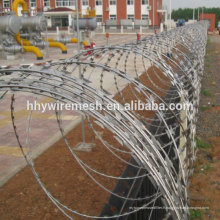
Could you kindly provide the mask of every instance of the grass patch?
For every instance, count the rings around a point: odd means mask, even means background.
[[[202,89],[201,92],[202,95],[205,96],[210,96],[211,95],[209,91],[205,89]]]
[[[200,109],[202,112],[206,111],[210,109],[210,107],[206,106],[201,106]]]
[[[208,171],[212,169],[212,165],[209,163],[205,164],[203,166],[204,171]]]
[[[194,164],[194,174],[196,174],[200,173],[201,169],[201,168],[198,164]]]
[[[202,212],[199,210],[190,210],[190,220],[194,220],[200,218],[198,219],[202,219]]]
[[[207,143],[204,142],[197,137],[195,137],[196,145],[197,148],[200,149],[207,149],[211,147],[211,144]]]
[[[207,39],[207,44],[209,44],[211,40],[209,35]]]
[[[206,62],[210,62],[211,60],[211,59],[210,55],[206,55]]]

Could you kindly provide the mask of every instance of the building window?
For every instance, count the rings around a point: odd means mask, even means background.
[[[50,7],[50,0],[44,0],[44,7]]]
[[[116,5],[116,0],[110,0],[109,3],[111,5]]]
[[[110,15],[110,20],[116,20],[116,15]]]
[[[75,4],[75,0],[56,0],[56,5],[57,7],[70,6],[74,6]]]
[[[102,22],[103,20],[103,19],[102,15],[96,15],[97,22]]]
[[[127,0],[127,5],[134,5],[134,0]]]
[[[69,22],[68,17],[67,15],[60,16],[56,15],[58,16],[52,16],[51,19],[52,23],[52,27],[57,27],[57,26],[61,27],[65,27],[69,26]]]
[[[69,6],[75,6],[75,1],[73,0],[69,0]]]
[[[3,8],[10,8],[10,5],[9,0],[4,0],[3,4]]]
[[[148,0],[142,0],[142,5],[148,5]]]
[[[97,5],[102,5],[102,0],[96,0],[96,5],[99,6]]]
[[[134,21],[134,15],[128,15],[128,19]]]
[[[36,0],[31,0],[30,3],[31,8],[32,7],[36,7]]]
[[[82,5],[84,6],[88,6],[89,4],[88,0],[82,0]]]
[[[142,20],[148,20],[149,19],[149,15],[142,15]]]

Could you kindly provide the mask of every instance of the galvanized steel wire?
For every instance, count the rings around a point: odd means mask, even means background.
[[[155,35],[143,38],[139,43],[135,41],[125,45],[105,46],[82,52],[66,60],[53,61],[40,65],[35,65],[15,67],[0,67],[0,91],[3,92],[2,99],[7,91],[12,91],[11,108],[11,114],[14,131],[21,150],[35,177],[46,194],[52,201],[69,219],[73,219],[72,213],[85,217],[99,219],[117,218],[131,214],[153,204],[160,196],[165,206],[170,208],[166,213],[174,219],[189,219],[188,205],[189,199],[187,189],[189,178],[193,171],[193,162],[196,156],[195,141],[196,126],[202,77],[204,70],[204,58],[206,49],[207,33],[207,22],[198,22]],[[144,205],[133,210],[111,216],[93,216],[70,209],[53,196],[48,190],[35,169],[34,162],[29,155],[24,152],[15,121],[15,95],[20,92],[24,92],[53,98],[54,100],[66,103],[90,104],[99,101],[104,108],[100,110],[83,110],[79,111],[85,118],[94,133],[111,154],[121,161],[126,164],[146,171],[145,173],[134,177],[125,177],[109,175],[91,167],[77,156],[65,135],[60,112],[56,111],[57,122],[61,133],[70,152],[73,157],[87,174],[100,188],[121,199],[135,201],[144,201]],[[124,197],[113,192],[95,178],[93,174],[112,179],[125,180],[148,177],[156,189],[156,193],[139,198]],[[154,110],[150,116],[135,110],[124,111],[123,107],[130,99],[148,103],[155,102],[162,103],[167,107],[167,111]],[[107,128],[119,143],[127,149],[122,150],[104,139],[96,129],[97,124],[102,129]],[[169,109],[169,104],[174,102],[189,103],[193,104],[193,109],[188,110],[183,114],[179,111]],[[123,154],[128,154],[135,159],[136,164],[131,163],[120,156],[119,152]],[[108,104],[118,104],[122,108],[113,110],[106,109]],[[123,88],[128,88],[129,99],[123,91]],[[116,100],[114,94],[119,94]],[[79,79],[79,67],[81,70]],[[162,141],[166,136],[166,142]],[[27,130],[30,132],[29,125]],[[186,207],[181,209],[177,207]],[[113,84],[109,84],[112,80]]]

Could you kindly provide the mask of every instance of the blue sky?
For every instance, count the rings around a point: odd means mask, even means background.
[[[194,7],[199,7],[197,6],[203,7],[201,6],[210,7],[220,7],[220,0],[171,0],[172,4],[172,8],[175,9],[179,8]],[[169,4],[170,0],[162,0],[164,5],[167,5],[169,9]]]

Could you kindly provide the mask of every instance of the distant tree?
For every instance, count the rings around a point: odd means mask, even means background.
[[[173,18],[176,22],[179,19],[185,19],[187,21],[191,19],[193,19],[193,9],[191,8],[183,8],[185,9],[180,8],[176,10],[173,10],[172,13],[172,20]],[[216,27],[219,20],[220,22],[220,8],[204,8],[204,13],[211,13],[216,14]],[[198,7],[195,11],[195,19],[199,18],[198,17]],[[200,8],[200,13],[202,13],[202,8]]]

